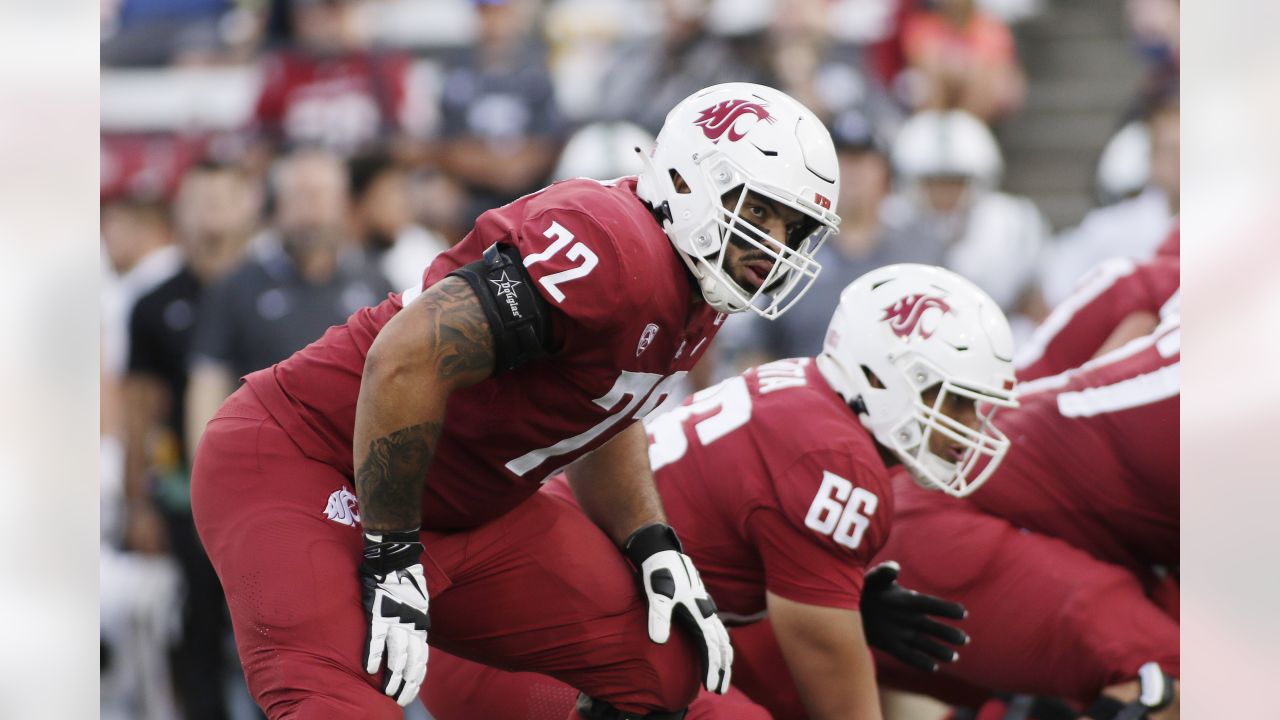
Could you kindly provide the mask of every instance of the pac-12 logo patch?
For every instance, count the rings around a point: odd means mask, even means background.
[[[658,332],[659,328],[656,324],[650,323],[644,329],[638,343],[635,357],[639,357],[649,346]]]
[[[324,512],[329,519],[344,525],[353,526],[360,522],[360,516],[358,510],[358,498],[344,486],[330,494]]]
[[[932,335],[934,330],[920,324],[925,313],[931,309],[940,310],[942,314],[950,313],[951,308],[941,298],[917,294],[903,297],[885,309],[881,320],[889,323],[890,328],[898,337],[908,337],[917,330],[920,337],[925,340]]]
[[[702,129],[706,137],[716,143],[728,131],[728,141],[735,142],[745,136],[753,124],[747,125],[745,131],[735,124],[741,118],[748,115],[773,124],[777,120],[768,111],[763,103],[736,99],[723,101],[701,111],[694,124]]]

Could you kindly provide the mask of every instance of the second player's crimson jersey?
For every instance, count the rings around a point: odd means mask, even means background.
[[[1124,319],[1135,311],[1159,315],[1163,306],[1178,292],[1180,285],[1180,259],[1177,253],[1177,229],[1154,258],[1140,263],[1120,257],[1100,264],[1082,282],[1077,291],[1057,306],[1020,351],[1015,361],[1019,381],[1026,381],[1058,374],[1083,364],[1094,356]]]
[[[749,622],[765,616],[765,590],[797,602],[857,610],[866,564],[888,537],[893,513],[893,500],[887,472],[872,439],[843,400],[832,391],[809,358],[774,361],[696,393],[677,408],[648,420],[651,464],[667,515],[727,622]],[[548,491],[569,496],[568,484],[561,477],[549,485]]]
[[[1010,450],[992,478],[967,501],[1018,526],[1066,540],[1103,560],[1142,571],[1154,564],[1176,567],[1179,556],[1180,321],[1177,313],[1168,316],[1155,333],[1135,340],[1072,371],[1018,386],[1020,407],[997,414],[994,422],[1010,439]]]
[[[552,309],[552,330],[560,349],[553,355],[454,392],[449,398],[443,428],[425,479],[422,527],[437,529],[469,527],[502,514],[536,491],[542,480],[651,412],[702,355],[724,318],[699,299],[667,237],[634,192],[634,177],[609,184],[582,179],[563,182],[480,216],[473,230],[461,243],[438,257],[426,271],[422,287],[430,287],[456,268],[479,259],[484,249],[497,242],[517,247],[536,288]],[[420,289],[416,288],[360,311],[287,360],[245,378],[267,408],[305,454],[352,476],[354,418],[365,356],[378,332]]]

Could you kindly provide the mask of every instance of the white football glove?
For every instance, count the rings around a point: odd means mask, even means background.
[[[364,533],[364,558],[360,566],[363,602],[370,628],[365,650],[365,670],[370,674],[376,674],[386,658],[383,692],[406,707],[416,696],[425,678],[428,658],[427,634],[430,626],[427,588],[423,568],[419,560],[423,549],[416,531],[402,532]]]
[[[672,527],[659,522],[641,527],[629,537],[623,550],[638,570],[649,606],[648,631],[652,642],[664,644],[669,640],[672,619],[691,634],[701,651],[705,686],[709,691],[725,694],[730,686],[733,650],[726,630],[716,613],[716,606],[706,590],[690,558],[684,554]]]

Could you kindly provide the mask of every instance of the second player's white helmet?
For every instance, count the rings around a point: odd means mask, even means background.
[[[961,498],[974,491],[990,476],[1008,450],[1008,439],[990,422],[997,408],[1017,407],[1014,395],[1013,343],[1009,325],[998,305],[976,285],[947,269],[917,264],[900,264],[883,267],[863,275],[844,289],[816,364],[827,381],[858,413],[861,421],[879,443],[895,453],[919,483]],[[941,412],[952,395],[974,401],[980,426],[973,429]],[[958,457],[941,457],[930,450],[930,441],[937,432],[961,452]],[[938,394],[929,404],[923,398],[933,388]]]
[[[707,303],[720,312],[737,312],[750,309],[767,318],[778,317],[805,293],[821,268],[812,256],[840,223],[835,206],[839,193],[838,165],[832,139],[823,124],[803,105],[776,89],[749,83],[727,83],[703,89],[682,101],[668,114],[651,156],[641,153],[645,166],[637,186],[637,195],[654,208],[677,251],[695,277]],[[743,202],[751,191],[802,213],[810,221],[781,247],[739,217]],[[749,290],[736,283],[724,266],[726,249],[731,242],[747,245],[773,259],[772,268],[757,289]],[[675,176],[683,180],[688,191],[677,191]],[[728,193],[733,205],[726,209],[723,199]]]

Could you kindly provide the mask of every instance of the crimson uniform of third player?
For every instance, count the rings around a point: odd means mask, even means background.
[[[648,421],[651,466],[671,525],[675,528],[727,624],[747,625],[766,617],[766,591],[800,603],[855,610],[859,607],[864,573],[873,555],[888,538],[894,508],[888,473],[872,439],[845,402],[828,385],[809,358],[772,362],[695,394],[676,409]],[[556,684],[540,677],[500,673],[434,653],[423,693],[429,709],[441,720],[469,717],[467,709],[483,708],[488,718],[556,718]],[[794,687],[779,687],[778,676],[756,670],[751,658],[740,651],[735,655],[734,684],[753,700],[772,710],[778,694],[795,697]],[[691,717],[763,717],[762,711],[733,696],[722,698],[703,693],[691,709]],[[557,477],[542,494],[573,500],[566,481]],[[572,696],[560,692],[562,704]]]
[[[1019,351],[1015,361],[1019,381],[1028,381],[1059,374],[1084,364],[1095,356],[1104,343],[1129,315],[1136,313],[1158,316],[1178,293],[1180,285],[1180,231],[1176,228],[1157,250],[1155,257],[1140,263],[1123,257],[1102,262],[1083,278],[1075,292],[1056,307]]]
[[[624,558],[606,535],[562,501],[535,495],[541,481],[652,411],[701,355],[724,318],[702,303],[664,233],[634,193],[634,179],[607,184],[578,180],[558,184],[483,215],[467,239],[434,261],[422,285],[428,288],[496,242],[518,249],[535,288],[550,305],[555,356],[506,372],[450,395],[441,434],[424,482],[422,513],[425,571],[431,596],[432,644],[484,662],[553,674],[626,711],[684,707],[697,689],[696,653],[680,632],[665,646],[648,641],[645,605]],[[400,709],[361,668],[367,630],[355,568],[363,545],[352,483],[352,434],[364,359],[377,333],[420,290],[416,288],[359,312],[286,361],[251,375],[208,425],[193,470],[193,507],[198,528],[228,597],[239,650],[252,693],[271,717],[396,717]]]
[[[1092,700],[1104,687],[1135,678],[1140,665],[1155,660],[1169,675],[1180,676],[1176,584],[1153,571],[1153,566],[1176,568],[1179,550],[1178,455],[1180,350],[1178,317],[1171,313],[1155,333],[1136,340],[1073,371],[1027,384],[1019,397],[1020,407],[995,417],[1012,444],[1002,465],[979,492],[960,502],[918,490],[906,478],[895,478],[897,505],[894,534],[877,558],[899,560],[904,584],[963,603],[971,614],[963,626],[972,639],[956,664],[942,667],[936,679],[905,673],[889,658],[881,658],[882,681],[959,701],[976,699],[964,686]]]

